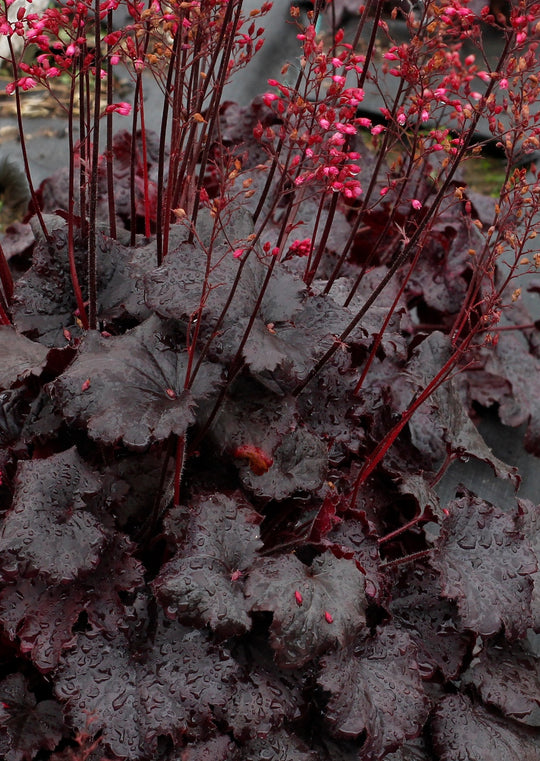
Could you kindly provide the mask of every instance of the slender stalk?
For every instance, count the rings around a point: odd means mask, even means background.
[[[13,296],[13,277],[9,268],[8,262],[1,244],[0,245],[0,280],[8,305],[11,301]]]
[[[18,135],[21,147],[24,169],[32,200],[33,208],[38,218],[39,223],[46,240],[51,244],[51,237],[47,229],[33,183],[28,155],[23,122],[22,109],[19,87],[15,87],[16,114],[18,129]],[[14,76],[16,76],[18,68],[15,54],[12,43],[11,36],[6,37],[9,46],[11,62],[13,69]]]
[[[94,63],[95,67],[94,88],[94,102],[93,135],[90,184],[88,246],[88,274],[89,328],[93,330],[97,328],[97,240],[96,236],[98,183],[99,179],[98,174],[100,130],[101,102],[101,64],[102,60],[101,49],[100,1],[95,0],[94,8],[95,20],[95,42]]]
[[[116,225],[116,216],[114,186],[114,165],[113,142],[113,112],[106,114],[106,156],[107,178],[107,192],[109,223],[109,231],[111,238],[116,239],[117,232]],[[110,59],[111,45],[108,46],[107,67],[107,106],[111,105],[113,101],[113,66]],[[110,9],[107,14],[107,35],[111,35],[113,31],[113,13]]]

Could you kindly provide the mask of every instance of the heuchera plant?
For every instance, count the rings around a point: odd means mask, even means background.
[[[357,2],[316,3],[303,22],[300,9],[291,9],[300,44],[299,59],[246,108],[223,100],[224,86],[261,46],[268,3],[244,15],[241,0],[63,2],[40,13],[3,1],[0,28],[8,40],[22,151],[32,196],[28,220],[7,230],[0,254],[0,501],[0,754],[8,761],[243,761],[415,760],[539,761],[540,509],[524,499],[505,510],[462,489],[443,507],[434,488],[452,460],[472,457],[490,464],[494,478],[520,482],[515,470],[493,456],[470,419],[474,408],[495,407],[505,425],[527,424],[526,447],[540,456],[539,343],[515,278],[540,264],[537,242],[540,183],[523,165],[539,144],[537,39],[540,5],[526,0],[498,10],[462,0],[429,0],[409,14],[378,1],[361,7],[352,39],[339,28],[340,16]],[[38,86],[52,91],[58,76],[68,83],[69,164],[36,188],[32,182],[23,121],[24,91]],[[464,182],[461,167],[482,149],[475,141],[480,118],[485,120],[507,168],[498,199],[481,197]],[[162,130],[157,136],[145,128],[144,93],[151,76],[163,92]],[[134,80],[134,107],[114,99],[113,71],[123,64]],[[379,86],[384,105],[377,123],[361,109],[366,86]],[[494,64],[483,52],[486,28],[500,38],[500,58]],[[408,26],[406,41],[395,42],[390,31],[396,17]],[[117,30],[113,17],[127,10],[132,22]],[[114,133],[113,120],[123,115],[132,126]],[[324,14],[325,36],[315,32]]]

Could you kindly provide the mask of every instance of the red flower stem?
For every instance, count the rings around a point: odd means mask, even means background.
[[[144,189],[145,229],[145,236],[148,240],[151,235],[151,229],[150,220],[151,214],[149,192],[148,159],[147,148],[147,140],[146,136],[144,104],[143,83],[141,77],[140,98],[140,110],[141,132],[142,156],[143,184]]]
[[[12,325],[6,310],[7,306],[4,300],[3,294],[0,291],[0,325]]]
[[[135,181],[137,169],[137,129],[141,82],[141,73],[138,72],[136,78],[132,116],[130,156],[130,245],[135,247],[136,241],[137,226],[136,197],[136,190]]]
[[[33,208],[38,218],[39,224],[48,243],[51,243],[51,237],[46,227],[32,179],[26,144],[25,134],[23,122],[21,100],[18,85],[14,90],[16,105],[16,111],[18,130],[18,135],[21,147],[24,169],[32,200]],[[16,77],[18,69],[16,58],[12,44],[11,36],[6,36],[10,52],[11,63],[13,68],[14,77]]]
[[[380,567],[385,570],[389,568],[397,567],[404,564],[408,562],[416,561],[424,558],[428,558],[433,552],[433,548],[423,550],[412,554],[383,563]]]
[[[95,69],[94,86],[93,136],[90,183],[89,206],[88,253],[88,294],[89,310],[88,314],[89,328],[93,330],[97,328],[97,243],[96,232],[97,216],[98,176],[98,168],[100,149],[99,142],[100,138],[101,92],[101,64],[102,60],[101,49],[100,0],[95,0],[94,6],[95,22],[95,39],[94,62]]]
[[[417,525],[423,517],[425,512],[419,511],[414,518],[409,521],[388,534],[384,536],[377,539],[377,542],[379,546],[389,541],[391,541],[405,532]]]
[[[186,456],[186,435],[184,434],[177,437],[174,484],[174,492],[173,505],[177,507],[180,503],[180,496],[182,476],[185,464]]]
[[[106,144],[107,190],[109,221],[109,232],[111,238],[116,239],[117,232],[116,225],[116,216],[114,186],[114,166],[113,143],[113,113],[107,113],[106,118],[106,133],[107,137]],[[111,105],[113,101],[113,66],[110,59],[111,47],[109,44],[108,48],[107,65],[107,106]],[[111,35],[113,31],[113,12],[108,10],[107,17],[107,34]]]
[[[333,192],[327,215],[326,222],[319,242],[316,256],[311,263],[311,257],[315,243],[316,232],[324,202],[324,198],[321,198],[317,215],[316,223],[313,234],[312,247],[304,276],[304,282],[310,287],[316,274],[326,246],[331,229],[337,207],[339,197],[339,193]]]
[[[354,395],[358,395],[364,383],[375,356],[378,350],[387,327],[393,315],[401,297],[412,274],[418,263],[423,248],[419,246],[415,255],[410,265],[407,273],[386,316],[382,326],[376,337],[360,378],[353,392]]]
[[[384,437],[367,460],[357,476],[351,497],[350,503],[351,509],[356,505],[359,489],[375,469],[416,411],[447,378],[472,340],[472,334],[470,334],[461,346],[456,350],[426,387],[402,414],[401,419]]]
[[[235,37],[242,11],[242,2],[237,3],[236,8],[231,1],[227,7],[226,16],[221,29],[217,50],[221,50],[223,36],[226,41],[223,52],[216,84],[213,91],[210,105],[207,111],[210,117],[204,148],[200,160],[200,166],[193,210],[191,214],[192,230],[189,241],[192,242],[193,229],[196,224],[200,202],[200,192],[203,186],[206,166],[212,146],[212,137],[220,117],[219,107],[224,87],[227,81],[229,69],[229,63],[232,53]],[[233,9],[236,13],[232,19]]]
[[[365,60],[359,82],[358,86],[363,89],[372,58],[379,26],[379,22],[381,17],[385,0],[377,0],[377,4],[373,21],[372,29],[367,49],[365,55]],[[364,14],[359,23],[355,38],[356,45],[358,45],[361,29],[360,25],[364,26]]]
[[[175,35],[167,73],[163,103],[160,132],[160,138],[158,160],[158,190],[164,187],[166,145],[168,116],[170,108],[170,97],[173,91],[173,74],[175,70],[178,56],[180,41],[180,35]],[[163,194],[158,191],[157,196],[156,234],[157,266],[161,265],[163,258],[164,243],[163,245],[164,228],[168,229],[168,224],[165,226],[164,213]],[[169,216],[169,210],[167,207],[167,213]]]
[[[74,205],[75,201],[75,167],[73,121],[73,111],[76,81],[74,76],[71,81],[68,114],[68,142],[69,164],[68,187],[68,210],[67,229],[68,256],[70,276],[77,306],[78,315],[84,329],[87,330],[89,325],[88,318],[78,276],[75,258],[74,233],[75,221]]]
[[[269,266],[255,306],[253,310],[239,346],[235,355],[230,365],[226,381],[222,387],[212,410],[204,425],[198,434],[195,441],[192,446],[192,450],[196,450],[200,442],[204,437],[211,426],[225,398],[228,389],[230,385],[242,368],[242,352],[260,308],[264,294],[270,281],[277,259],[278,258],[273,256]]]
[[[81,235],[85,240],[88,234],[87,199],[86,189],[87,183],[87,157],[89,153],[88,146],[88,132],[86,120],[87,108],[86,88],[87,78],[83,71],[79,71],[79,154],[80,158],[79,165],[79,212],[81,224]],[[79,62],[85,59],[83,57],[85,48],[85,44],[83,42]],[[74,147],[72,139],[70,146],[70,156],[72,156]]]
[[[10,304],[13,296],[13,278],[3,249],[0,243],[0,279],[5,295],[8,304]]]

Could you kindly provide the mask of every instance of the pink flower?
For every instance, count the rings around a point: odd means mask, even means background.
[[[243,248],[236,248],[233,253],[233,257],[237,259],[240,258],[245,251],[245,249]]]
[[[131,105],[126,102],[121,102],[114,104],[110,104],[106,107],[105,112],[106,114],[116,112],[121,115],[129,115],[131,111]]]
[[[412,203],[412,207],[416,210],[420,210],[422,208],[422,204],[419,200],[415,199],[413,199],[411,203]]]
[[[270,107],[272,103],[273,102],[279,99],[279,98],[280,97],[275,94],[271,93],[265,93],[263,96],[263,102],[264,102],[266,106]]]

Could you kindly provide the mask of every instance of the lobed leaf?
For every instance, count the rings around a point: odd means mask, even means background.
[[[28,566],[33,574],[39,574],[56,583],[75,579],[79,574],[93,570],[99,563],[107,537],[107,531],[100,521],[87,509],[88,500],[99,492],[101,480],[81,458],[73,448],[43,460],[21,461],[18,467],[15,482],[15,492],[12,507],[5,518],[0,533],[0,569],[6,578],[15,578]]]
[[[182,539],[178,555],[164,566],[152,585],[168,616],[176,617],[184,623],[190,623],[200,627],[207,625],[220,637],[225,638],[241,634],[251,628],[251,620],[248,614],[250,607],[244,596],[245,575],[262,546],[258,526],[262,518],[242,500],[229,498],[220,494],[199,495],[191,501],[189,507],[175,508],[168,519],[174,522],[176,536],[181,533]]]
[[[388,625],[371,637],[365,636],[357,641],[354,647],[345,648],[324,657],[318,683],[330,696],[325,715],[335,733],[341,738],[356,738],[365,732],[366,738],[362,748],[362,760],[369,761],[383,758],[385,754],[398,748],[405,740],[416,737],[420,732],[429,712],[430,702],[424,691],[416,660],[416,648],[409,635]]]
[[[435,711],[432,722],[432,730],[433,744],[439,761],[455,761],[459,759],[466,761],[531,761],[540,761],[540,752],[536,737],[527,734],[517,726],[512,726],[490,713],[483,707],[474,705],[469,698],[462,695],[448,695],[440,702]]]
[[[346,646],[365,625],[365,609],[364,578],[352,560],[338,559],[328,552],[315,558],[310,566],[303,565],[294,555],[264,558],[255,563],[246,584],[246,595],[253,611],[268,611],[274,613],[270,630],[272,647],[278,664],[285,667],[299,667],[334,645]]]
[[[521,638],[532,623],[531,601],[533,585],[532,574],[537,570],[537,559],[529,543],[525,540],[517,524],[516,516],[506,513],[466,491],[463,497],[448,504],[449,516],[443,523],[432,562],[441,575],[442,596],[456,600],[463,623],[473,631],[485,636],[496,634],[503,625],[508,638]]]
[[[64,729],[61,705],[54,700],[43,700],[38,702],[28,688],[28,682],[22,674],[9,674],[0,684],[0,742],[5,739],[7,751],[3,757],[5,761],[30,761],[42,750],[52,751],[61,740]]]
[[[486,646],[473,662],[463,678],[463,684],[473,684],[478,690],[485,705],[495,707],[512,719],[529,726],[540,727],[540,665],[538,657],[534,657],[516,644],[513,648],[504,648],[496,645]]]
[[[223,708],[229,698],[236,667],[225,651],[213,646],[201,632],[186,629],[178,624],[160,622],[154,635],[140,649],[131,644],[123,631],[109,638],[99,632],[79,633],[73,648],[67,652],[59,669],[55,689],[58,698],[67,702],[66,712],[74,726],[80,730],[86,726],[88,715],[92,715],[92,728],[94,732],[102,731],[102,742],[120,758],[138,759],[155,751],[158,736],[168,736],[178,743],[184,735],[196,739],[211,727],[215,709]]]
[[[157,318],[150,318],[145,323],[122,336],[105,338],[95,333],[89,332],[81,345],[77,357],[69,369],[50,386],[50,391],[68,422],[86,426],[91,437],[105,444],[114,444],[121,441],[130,449],[143,450],[154,442],[166,440],[172,433],[182,436],[194,419],[194,409],[197,400],[211,395],[219,384],[220,370],[214,365],[206,365],[204,372],[199,373],[191,390],[184,390],[189,355],[186,350],[172,345],[167,339],[166,330]]]

